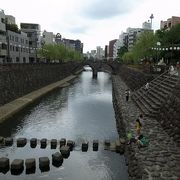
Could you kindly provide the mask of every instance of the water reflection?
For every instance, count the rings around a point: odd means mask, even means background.
[[[4,175],[0,172],[0,179],[6,180],[7,179],[42,179],[85,180],[83,179],[92,180],[115,180],[120,178],[121,176],[123,180],[127,180],[127,172],[124,161],[124,158],[118,154],[106,151],[103,150],[102,141],[107,138],[113,140],[114,140],[118,137],[112,104],[112,95],[111,78],[107,73],[100,72],[97,79],[92,79],[92,71],[88,71],[82,73],[73,83],[71,86],[61,89],[59,89],[51,93],[32,106],[28,108],[22,113],[1,125],[0,130],[0,136],[10,136],[14,138],[25,137],[29,139],[34,137],[40,139],[44,138],[51,139],[58,139],[65,138],[74,140],[76,144],[75,150],[71,154],[63,163],[61,167],[50,166],[50,172],[41,172],[38,167],[38,158],[44,156],[49,157],[51,165],[52,164],[51,157],[53,153],[59,151],[59,149],[51,149],[49,142],[45,149],[41,149],[39,143],[36,148],[31,148],[29,143],[23,148],[17,148],[15,144],[11,147],[3,148],[0,149],[0,156],[4,156],[10,158],[11,161],[16,158],[24,159],[31,158],[36,158],[36,165],[37,163],[35,174],[26,175],[26,170],[19,176],[11,175],[9,171]],[[87,152],[81,152],[81,143],[84,139],[91,142],[95,139],[98,139],[101,143],[98,151],[94,152],[90,146]]]

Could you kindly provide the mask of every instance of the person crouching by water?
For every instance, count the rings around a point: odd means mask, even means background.
[[[140,136],[141,132],[142,125],[139,119],[136,119],[136,128],[137,136]]]
[[[126,101],[130,100],[129,99],[130,94],[130,90],[128,88],[125,92],[126,97]]]

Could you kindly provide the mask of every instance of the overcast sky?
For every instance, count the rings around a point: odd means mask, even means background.
[[[100,46],[104,47],[110,40],[118,38],[122,31],[125,32],[128,27],[142,27],[142,23],[149,20],[149,18],[152,13],[154,14],[153,25],[153,29],[160,29],[160,20],[166,20],[172,16],[180,16],[180,0],[111,0],[27,0],[0,0],[0,8],[3,9],[6,15],[12,15],[16,17],[16,22],[18,25],[22,22],[31,23],[37,23],[41,25],[41,31],[45,30],[50,31],[55,33],[60,33],[64,38],[75,39],[80,39],[84,44],[84,52],[86,52],[96,48],[96,46]]]

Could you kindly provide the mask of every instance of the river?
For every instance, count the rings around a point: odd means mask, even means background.
[[[11,175],[11,170],[4,174],[0,172],[0,179],[3,180],[19,179],[34,180],[38,179],[57,180],[120,180],[118,179],[126,180],[128,179],[127,170],[125,163],[124,156],[118,154],[114,152],[107,151],[103,149],[103,140],[108,139],[114,141],[119,137],[116,128],[116,124],[112,101],[112,84],[111,77],[108,73],[100,72],[99,71],[97,79],[92,79],[92,72],[87,68],[85,69],[89,71],[83,71],[71,84],[71,85],[62,89],[58,89],[50,93],[31,106],[27,108],[17,115],[0,125],[0,136],[17,138],[20,137],[26,137],[28,140],[34,137],[39,139],[46,138],[49,140],[54,139],[60,140],[62,137],[70,140],[74,140],[76,144],[74,151],[72,151],[68,159],[64,159],[62,166],[58,167],[50,166],[50,170],[46,172],[41,172],[38,166],[38,157],[48,156],[51,161],[52,153],[60,151],[58,146],[57,149],[51,149],[49,144],[46,149],[41,149],[39,144],[35,149],[30,148],[29,142],[24,148],[17,148],[15,142],[12,147],[6,147],[0,148],[0,156],[7,157],[10,159],[10,163],[14,159],[19,159],[36,158],[36,171],[32,174],[26,174],[25,170],[19,175]],[[92,151],[92,141],[97,138],[100,143],[99,151]],[[87,152],[81,152],[81,144],[83,140],[89,141],[89,148]]]

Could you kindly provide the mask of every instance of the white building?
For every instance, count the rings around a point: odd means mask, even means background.
[[[145,29],[151,30],[151,24],[148,20],[148,22],[144,22],[142,25],[142,28]]]
[[[44,32],[42,34],[42,43],[45,44],[54,44],[55,42],[55,34],[54,36],[53,32],[47,32],[45,29]]]
[[[5,17],[4,11],[0,9],[0,63],[2,63],[6,61],[7,59],[7,47],[6,32]]]
[[[15,19],[15,17],[11,15],[5,15],[7,25],[8,24],[16,24]]]
[[[102,47],[101,49],[101,46],[97,46],[96,49],[97,49],[96,58],[101,60],[104,56],[104,52]]]
[[[116,53],[118,53],[118,49],[121,49],[119,48],[123,46],[119,46],[122,44],[119,39],[114,43],[113,52],[113,59],[117,58],[118,54]]]

